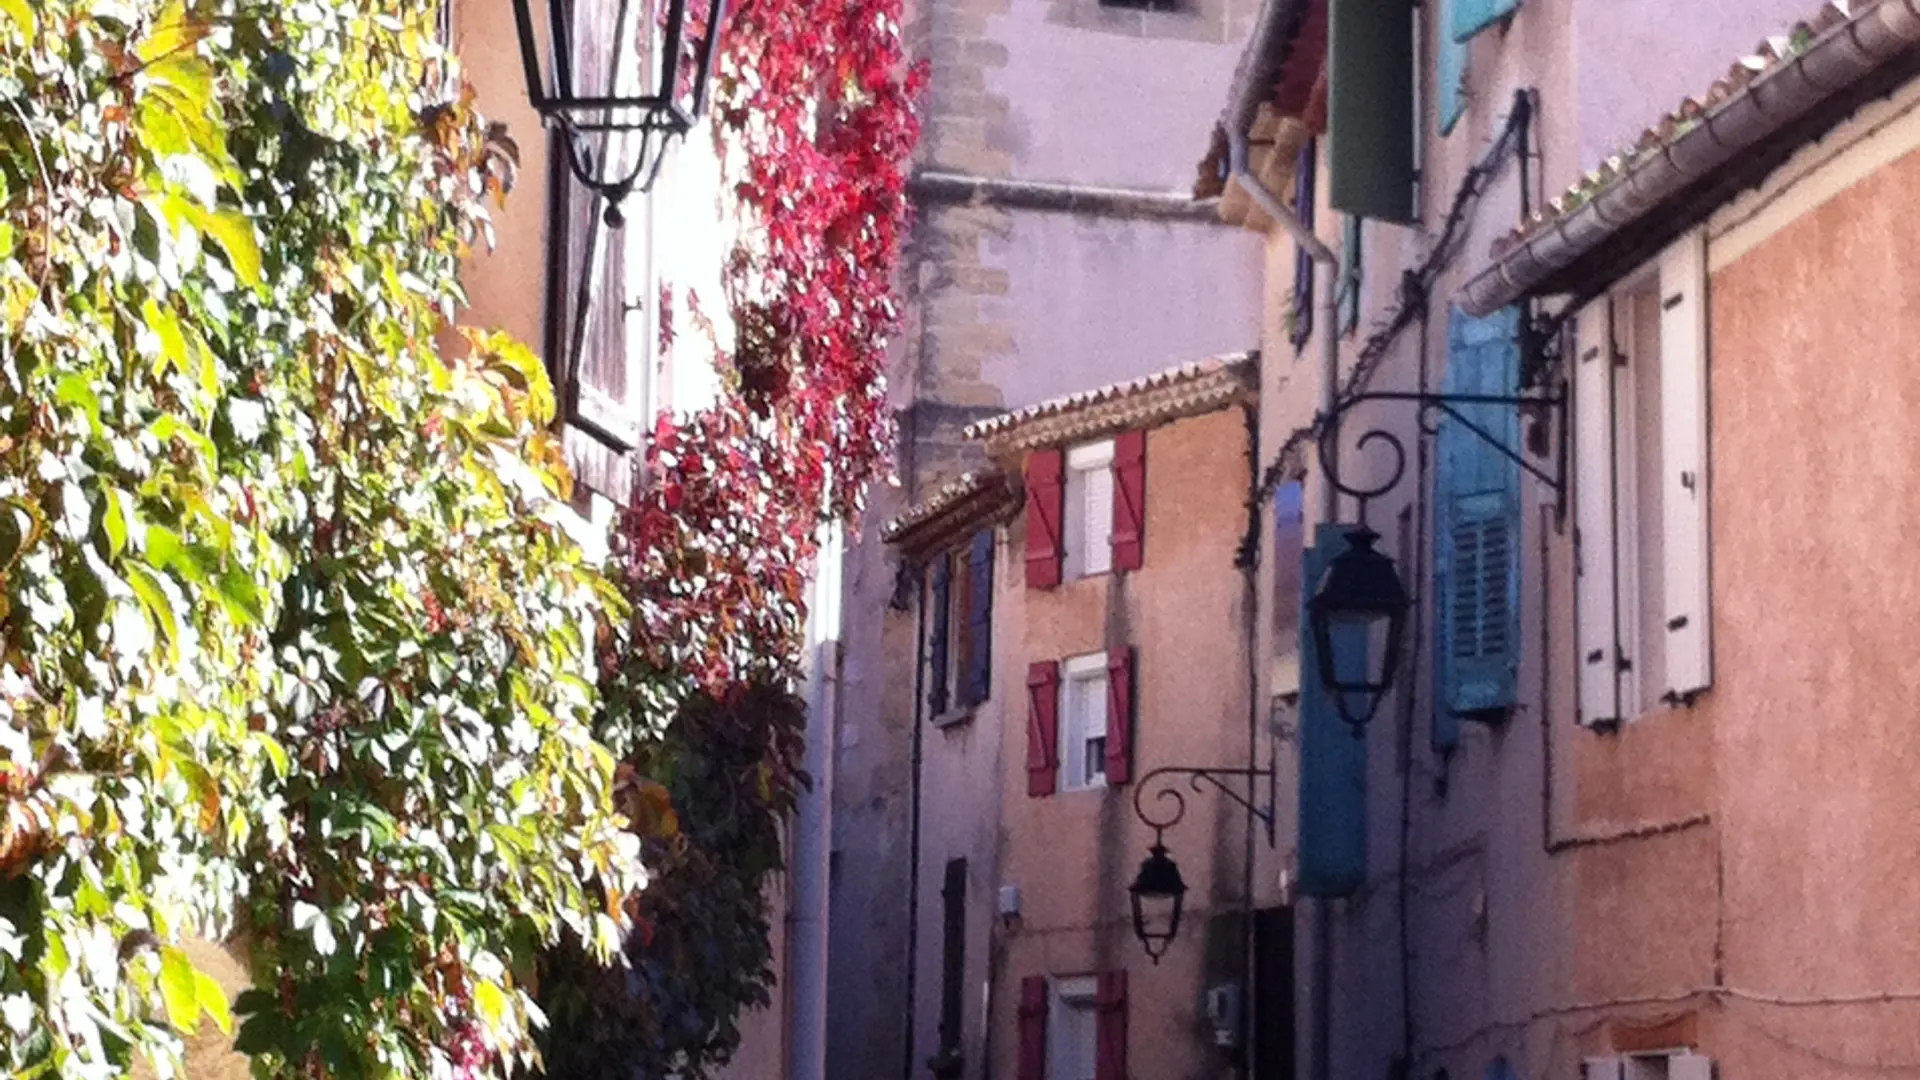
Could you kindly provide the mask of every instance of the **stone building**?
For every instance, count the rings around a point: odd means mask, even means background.
[[[964,850],[935,850],[926,840],[929,823],[991,812],[998,796],[997,735],[990,749],[981,724],[940,729],[916,710],[916,581],[903,560],[878,535],[882,525],[986,460],[963,429],[990,416],[1215,355],[1243,351],[1260,335],[1258,245],[1191,198],[1190,132],[1214,114],[1251,12],[1238,0],[1044,0],[922,0],[906,28],[915,52],[929,63],[924,136],[913,185],[917,216],[904,283],[905,305],[891,388],[900,423],[899,488],[879,490],[846,559],[834,748],[826,1076],[923,1076],[937,1051],[939,940],[910,929],[938,910],[949,858],[967,858],[967,895],[986,898],[998,885],[986,876],[996,829],[982,824]],[[971,981],[962,996],[968,1031],[980,1030],[983,984]],[[984,1058],[968,1055],[969,1077]]]

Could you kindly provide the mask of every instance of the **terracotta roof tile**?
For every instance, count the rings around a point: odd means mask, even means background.
[[[1046,401],[971,424],[962,432],[966,438],[1005,444],[1011,450],[1094,435],[1094,428],[1132,426],[1161,422],[1222,407],[1250,392],[1258,366],[1258,353],[1241,353],[1199,361],[1130,380]]]
[[[1630,177],[1638,167],[1668,149],[1675,141],[1698,126],[1716,109],[1723,106],[1765,73],[1802,54],[1822,34],[1849,21],[1857,11],[1878,0],[1827,0],[1813,17],[1795,24],[1788,33],[1766,37],[1751,53],[1735,61],[1724,76],[1716,80],[1700,94],[1682,99],[1676,107],[1642,132],[1633,143],[1618,150],[1493,245],[1493,257],[1498,260],[1535,235],[1561,222],[1610,188]]]

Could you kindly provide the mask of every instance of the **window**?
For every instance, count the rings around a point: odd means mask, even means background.
[[[1018,1080],[1128,1080],[1127,972],[1111,971],[1095,975],[1072,977],[1027,976],[1020,983]]]
[[[1174,11],[1179,10],[1179,0],[1099,0],[1100,6],[1104,7],[1152,11]]]
[[[967,877],[967,859],[955,858],[946,863],[942,895],[943,939],[939,1044],[935,1057],[927,1065],[936,1078],[960,1077],[964,1064],[961,1048],[964,1000],[965,908]]]
[[[1144,559],[1146,432],[1137,430],[1062,451],[1058,449],[1033,450],[1026,463],[1026,580],[1029,588],[1050,589],[1069,579],[1140,569]]]
[[[1273,645],[1275,656],[1296,656],[1299,650],[1300,619],[1302,599],[1302,577],[1301,554],[1305,547],[1304,518],[1304,486],[1302,480],[1297,477],[1277,485],[1274,495],[1274,522],[1272,558],[1273,578],[1271,598]]]
[[[1665,252],[1654,265],[1580,312],[1575,363],[1575,485],[1577,557],[1576,627],[1581,723],[1606,726],[1664,705],[1686,704],[1711,684],[1706,386],[1706,277],[1704,239],[1697,231]]]
[[[1060,790],[1088,790],[1127,783],[1130,779],[1135,657],[1132,647],[1119,647],[1104,653],[1082,656],[1062,662],[1042,661],[1030,664],[1028,677],[1029,707],[1027,761],[1030,797],[1047,797]]]
[[[1098,1041],[1097,980],[1089,976],[1054,980],[1049,1034],[1049,1080],[1096,1080]]]
[[[989,527],[972,535],[965,547],[935,556],[927,570],[927,624],[926,688],[928,713],[936,722],[964,719],[964,712],[987,700],[991,691],[994,533]]]
[[[1114,480],[1114,444],[1111,439],[1071,448],[1067,453],[1064,526],[1066,573],[1070,579],[1107,573],[1112,567]]]
[[[1585,1059],[1582,1069],[1583,1080],[1712,1080],[1712,1060],[1701,1055],[1679,1050],[1615,1057]]]
[[[1069,791],[1101,788],[1107,785],[1106,765],[1108,730],[1108,658],[1106,654],[1093,654],[1067,660],[1063,665],[1060,712],[1061,718],[1061,789]]]

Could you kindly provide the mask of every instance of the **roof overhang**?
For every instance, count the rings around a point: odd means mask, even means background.
[[[1836,0],[1791,36],[1766,43],[1760,54],[1739,64],[1702,100],[1690,100],[1640,139],[1496,245],[1492,265],[1465,284],[1459,302],[1470,314],[1482,315],[1535,295],[1571,295],[1579,302],[1605,290],[1743,190],[1762,181],[1800,149],[1844,121],[1863,104],[1890,93],[1920,73],[1920,0],[1873,0],[1849,5]]]
[[[1005,474],[996,469],[966,473],[935,490],[931,495],[889,522],[882,529],[882,541],[901,547],[910,558],[920,559],[953,546],[984,524],[997,520],[1017,505],[1017,493]]]
[[[1003,459],[1029,450],[1097,439],[1128,430],[1147,428],[1257,400],[1258,353],[1246,353],[1193,363],[1132,380],[1048,401],[970,425],[963,434],[984,443],[990,458]]]
[[[1248,140],[1247,170],[1270,191],[1285,192],[1293,189],[1300,151],[1308,141],[1326,130],[1328,21],[1330,0],[1264,0],[1252,33],[1237,64],[1225,113],[1215,128],[1209,149],[1199,166],[1195,196],[1219,197],[1218,214],[1225,222],[1264,232],[1274,224],[1228,169],[1228,130],[1245,134]]]

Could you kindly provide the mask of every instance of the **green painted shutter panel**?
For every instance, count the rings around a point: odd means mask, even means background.
[[[1329,118],[1329,160],[1331,203],[1334,209],[1374,219],[1406,224],[1415,221],[1415,59],[1413,0],[1331,0]]]
[[[1345,721],[1321,680],[1318,655],[1304,608],[1334,557],[1346,548],[1348,524],[1323,524],[1316,526],[1313,546],[1305,551],[1302,584],[1299,661],[1300,759],[1298,837],[1299,888],[1303,895],[1318,897],[1348,896],[1358,891],[1366,881],[1366,742]],[[1354,655],[1351,641],[1339,645],[1342,655]],[[1358,650],[1365,652],[1364,629],[1356,628],[1362,636]]]
[[[1438,107],[1438,131],[1444,137],[1451,132],[1466,110],[1468,61],[1471,47],[1470,39],[1458,39],[1450,32],[1451,16],[1472,0],[1439,0],[1442,14],[1440,31],[1436,34],[1438,55],[1434,69]]]
[[[1514,13],[1522,0],[1449,0],[1449,16],[1443,29],[1445,39],[1457,42],[1464,42]]]
[[[1472,428],[1476,427],[1516,453],[1521,451],[1518,413],[1511,405],[1457,405],[1461,417],[1443,416],[1437,436],[1435,588],[1437,692],[1433,742],[1443,750],[1457,742],[1459,717],[1485,714],[1510,707],[1517,702],[1519,657],[1519,513],[1521,470],[1518,463]],[[1449,319],[1449,353],[1442,389],[1447,394],[1516,395],[1519,375],[1519,309],[1509,308],[1477,320],[1455,309]]]
[[[1337,306],[1338,310],[1339,332],[1344,335],[1352,333],[1359,323],[1363,266],[1363,219],[1355,215],[1347,215],[1343,223],[1342,243],[1340,255],[1341,267]]]

